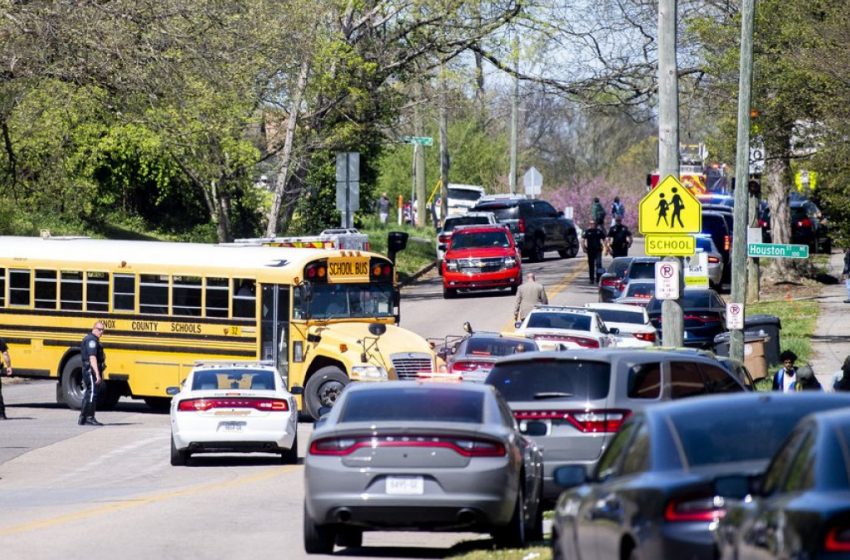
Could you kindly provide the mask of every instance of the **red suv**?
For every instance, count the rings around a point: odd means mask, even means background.
[[[511,294],[515,294],[522,280],[520,254],[509,229],[502,225],[476,225],[457,228],[453,231],[442,263],[444,297],[448,299],[456,295],[458,289],[471,290],[486,290],[502,288],[510,288]]]

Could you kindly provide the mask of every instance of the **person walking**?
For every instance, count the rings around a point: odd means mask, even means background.
[[[625,212],[625,208],[618,196],[615,196],[614,200],[612,204],[611,213],[612,217],[611,224],[611,228],[616,224],[616,220],[618,217],[622,220],[624,217]]]
[[[4,375],[8,376],[12,376],[12,366],[7,344],[4,339],[0,339],[0,355],[2,355],[3,364],[2,365],[2,371],[0,371],[0,376]],[[6,420],[7,418],[5,411],[5,406],[2,394],[2,381],[0,381],[0,420]]]
[[[379,218],[381,225],[387,225],[390,207],[390,202],[385,191],[384,191],[378,201],[378,206]]]
[[[844,256],[844,266],[842,274],[845,284],[847,291],[847,299],[844,300],[844,303],[850,303],[850,247],[845,249]]]
[[[591,214],[594,221],[597,226],[603,226],[606,213],[598,197],[594,197],[591,209]]]
[[[841,368],[833,375],[831,385],[834,392],[846,391],[850,391],[850,355],[848,355],[844,361]]]
[[[797,379],[798,369],[795,365],[798,356],[792,351],[786,350],[781,353],[779,357],[783,364],[783,367],[777,371],[773,378],[772,388],[774,391],[789,392],[793,392],[797,390],[796,383]]]
[[[632,234],[628,228],[622,222],[622,216],[617,215],[614,219],[614,224],[610,229],[606,238],[606,247],[613,257],[623,257],[628,255],[628,251],[633,241]]]
[[[105,353],[100,341],[104,331],[104,322],[96,321],[91,332],[84,337],[81,344],[82,377],[85,390],[82,402],[78,421],[78,425],[87,425],[102,426],[100,422],[95,419],[95,412],[98,392],[103,383],[103,372],[105,368]]]
[[[588,228],[582,233],[582,248],[587,256],[589,279],[591,284],[595,284],[598,279],[604,242],[605,238],[605,234],[598,226],[594,218],[588,222]]]
[[[514,321],[522,321],[529,312],[538,304],[548,304],[548,298],[543,285],[537,282],[534,272],[528,272],[524,283],[518,287],[515,305],[514,316]]]

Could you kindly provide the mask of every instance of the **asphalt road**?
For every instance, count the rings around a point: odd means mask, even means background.
[[[303,466],[282,466],[273,455],[200,456],[187,468],[173,468],[169,462],[169,415],[150,412],[142,402],[123,399],[113,411],[98,412],[103,428],[76,425],[77,413],[55,403],[54,382],[3,383],[9,421],[0,422],[0,558],[6,560],[64,559],[111,560],[263,558],[290,559],[305,558],[302,541]],[[433,272],[402,292],[402,326],[429,338],[461,333],[464,320],[480,330],[510,330],[514,300],[508,293],[479,295],[444,301],[438,276]],[[461,551],[491,547],[490,538],[474,534],[366,533],[363,548],[341,551],[336,554],[364,558],[441,558]],[[596,300],[596,289],[588,283],[584,258],[560,259],[552,252],[544,262],[524,265],[525,270],[534,270],[546,287],[552,303],[573,304]],[[301,457],[312,425],[303,423],[299,429]]]

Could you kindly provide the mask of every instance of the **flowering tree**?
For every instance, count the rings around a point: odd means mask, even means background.
[[[583,229],[591,218],[591,208],[594,197],[598,197],[606,212],[606,226],[610,225],[611,215],[611,207],[614,197],[618,196],[625,209],[624,224],[628,226],[633,232],[637,233],[638,203],[645,193],[635,188],[624,189],[621,185],[614,184],[601,177],[582,179],[573,177],[569,184],[561,186],[546,194],[545,198],[559,210],[569,207],[574,209],[574,221]]]

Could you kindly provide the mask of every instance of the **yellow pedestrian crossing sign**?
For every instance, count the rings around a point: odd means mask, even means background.
[[[668,234],[697,233],[701,231],[701,203],[688,188],[684,187],[677,178],[669,174],[639,202],[639,230],[641,234]]]

